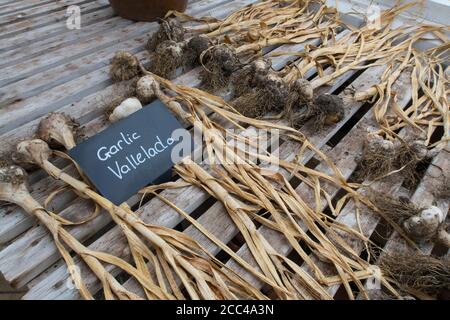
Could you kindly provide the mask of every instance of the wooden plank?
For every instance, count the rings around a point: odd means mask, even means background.
[[[27,35],[27,32],[32,32],[34,31],[39,32],[40,29],[46,29],[51,28],[55,26],[64,27],[66,26],[66,21],[65,12],[55,12],[46,15],[42,17],[38,17],[25,20],[13,23],[8,24],[0,27],[0,39],[7,39],[13,36]],[[88,3],[79,5],[82,13],[82,23],[88,14],[96,10],[101,9],[111,8],[103,3],[93,2],[95,3]]]
[[[65,0],[58,3],[51,3],[40,6],[35,7],[18,12],[13,13],[0,16],[0,26],[6,25],[12,23],[25,20],[30,18],[39,17],[46,14],[54,12],[59,12],[63,10],[65,11],[69,5],[77,5],[85,3],[92,1],[93,0]]]
[[[12,4],[20,5],[23,6],[33,4],[35,4],[35,1],[33,0],[0,0],[0,8],[2,8],[10,6]],[[54,0],[48,0],[51,1],[56,1]]]
[[[141,35],[155,29],[158,24],[155,22],[137,22],[119,30],[114,30],[105,34],[90,38],[85,41],[58,49],[30,60],[7,67],[3,69],[0,78],[0,85],[2,86],[16,81],[48,69],[56,65],[71,61],[88,53],[92,53],[115,43],[122,39],[126,39],[135,36]],[[212,4],[207,1],[202,1],[202,7],[194,6],[195,2],[188,8],[188,12],[195,13],[202,11],[207,11],[207,8],[215,8],[216,5],[220,5],[223,1],[219,3]]]
[[[8,37],[2,38],[0,45],[0,53],[6,56],[11,51],[18,48],[26,48],[35,44],[36,42],[46,40],[51,40],[62,34],[76,34],[81,32],[81,30],[71,30],[67,28],[65,19],[55,23],[34,29],[12,34],[6,35]],[[82,23],[81,28],[83,29],[91,24],[100,22],[113,17],[115,15],[111,7],[107,7],[100,5],[96,2],[92,3],[88,3],[81,8],[82,16]]]
[[[25,47],[20,47],[16,49],[9,50],[3,53],[0,53],[0,68],[6,68],[9,66],[21,63],[25,63],[31,59],[45,54],[83,41],[99,35],[103,37],[106,32],[123,28],[134,23],[135,22],[118,17],[113,17],[113,18],[101,21],[87,26],[83,26],[81,30],[74,30],[71,32],[60,34],[55,37],[47,37],[40,41],[34,41],[32,45],[30,44]]]
[[[130,25],[120,30],[113,30],[104,35],[99,35],[88,39],[77,44],[73,44],[53,51],[25,62],[20,63],[3,68],[0,78],[0,85],[3,86],[12,83],[61,64],[69,62],[75,59],[109,46],[122,40],[141,35],[152,30],[156,27],[157,23],[150,23],[138,22]]]
[[[42,1],[39,1],[39,3],[36,3],[36,1],[13,1],[9,3],[3,4],[0,5],[0,17],[4,15],[8,14],[29,9],[43,5],[46,5],[50,3],[55,2],[54,0],[46,0]]]

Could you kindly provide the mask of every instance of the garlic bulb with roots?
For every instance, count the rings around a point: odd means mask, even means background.
[[[247,65],[233,73],[230,78],[230,82],[232,89],[233,97],[238,98],[243,95],[250,92],[257,86],[263,82],[268,75],[270,71],[271,65],[271,61],[264,59],[258,59]]]
[[[269,72],[265,74],[257,74],[253,81],[253,87],[251,87],[240,96],[234,99],[231,103],[236,109],[245,116],[254,118],[258,117],[262,117],[271,113],[277,113],[282,110],[286,100],[287,94],[287,88],[282,78],[272,72]]]
[[[54,112],[56,113],[50,113],[46,118],[42,119],[38,127],[37,133],[38,137],[45,141],[51,145],[57,144],[64,146],[68,149],[74,148],[76,144],[74,136],[73,131],[76,125],[73,120],[68,117],[62,113]]]
[[[142,109],[142,105],[139,99],[132,97],[134,98],[129,98],[123,101],[120,105],[116,107],[110,115],[109,120],[114,123],[122,119],[127,117],[137,111],[141,109]]]
[[[210,42],[209,38],[205,35],[195,35],[189,40],[184,48],[182,60],[184,61],[182,63],[184,67],[192,67],[199,63],[201,54],[209,48]]]
[[[110,75],[113,81],[120,81],[129,80],[137,76],[140,72],[140,65],[139,61],[136,56],[129,52],[125,51],[117,51],[111,61],[110,70]]]
[[[379,261],[379,266],[384,275],[394,280],[397,285],[404,291],[415,296],[420,292],[433,295],[438,295],[450,289],[450,263],[442,259],[438,259],[432,256],[422,254],[415,252],[385,252]]]
[[[149,51],[154,51],[159,44],[165,41],[170,40],[177,42],[183,41],[185,33],[185,31],[183,27],[179,21],[175,19],[167,19],[165,20],[160,20],[159,28],[156,32],[152,34],[147,43],[146,46]]]
[[[385,139],[381,136],[375,133],[369,133],[364,144],[362,155],[358,161],[359,163],[359,172],[360,178],[375,179],[379,178],[394,170],[394,162],[396,155],[396,150],[393,142]]]
[[[150,71],[155,74],[162,77],[169,79],[173,77],[178,67],[180,67],[183,63],[183,54],[186,43],[178,43],[172,40],[168,40],[159,44],[156,49],[155,53],[151,62]]]
[[[450,247],[449,235],[444,228],[444,224],[445,216],[441,210],[435,206],[420,208],[405,197],[396,198],[384,193],[371,191],[369,195],[371,201],[384,217],[388,217],[401,226],[407,235],[411,238],[418,241],[435,240],[449,247]]]
[[[200,78],[202,82],[202,86],[209,91],[214,91],[228,86],[231,75],[239,69],[242,65],[239,59],[235,48],[225,44],[220,44],[210,48],[202,54],[202,60],[203,68],[200,73]]]
[[[417,165],[422,161],[432,156],[432,152],[429,152],[424,137],[420,136],[410,135],[407,139],[403,141],[397,140],[396,147],[396,156],[394,161],[394,165],[395,169],[401,169],[401,173],[405,179],[405,183],[414,185],[418,181],[419,177],[417,173]]]
[[[301,99],[303,103],[304,102],[309,102],[313,100],[313,88],[309,81],[305,79],[301,78],[293,82],[290,87],[290,91],[298,93],[299,99]]]
[[[343,100],[339,96],[330,94],[320,94],[315,97],[312,102],[306,103],[304,108],[302,108],[297,112],[292,112],[290,115],[290,120],[291,124],[294,128],[298,128],[311,118],[315,128],[320,129],[327,125],[332,125],[337,123],[342,120],[345,114],[344,104]],[[309,94],[310,89],[306,88],[303,91]]]

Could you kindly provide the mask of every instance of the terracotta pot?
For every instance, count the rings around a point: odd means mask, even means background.
[[[173,10],[183,12],[186,8],[188,0],[109,0],[110,3],[114,11],[120,16],[127,19],[138,21],[152,21],[158,18],[163,18],[168,11]]]

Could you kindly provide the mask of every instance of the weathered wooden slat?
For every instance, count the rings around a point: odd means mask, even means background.
[[[0,8],[2,8],[8,6],[12,3],[18,2],[22,3],[22,2],[26,3],[26,0],[21,0],[17,1],[11,0],[0,0]]]
[[[59,40],[58,36],[62,36],[66,33],[68,37],[72,37],[75,35],[81,36],[81,30],[71,30],[67,28],[65,20],[42,27],[17,34],[10,35],[10,36],[1,40],[0,47],[0,53],[5,57],[11,57],[11,52],[20,49],[25,51],[29,48],[35,46],[37,42],[50,44],[68,40],[66,39]],[[100,6],[96,2],[87,4],[87,9],[82,9],[82,30],[93,24],[100,23],[115,16],[111,7]]]
[[[46,5],[52,2],[56,2],[53,0],[46,0],[42,1],[39,1],[39,3],[36,3],[36,1],[13,1],[9,3],[1,4],[0,7],[0,17],[4,15],[10,14],[21,11],[27,10],[38,6],[45,5]]]
[[[66,26],[66,19],[63,12],[55,12],[46,15],[42,17],[38,17],[25,20],[18,22],[8,24],[0,27],[0,39],[5,39],[7,46],[12,45],[8,41],[8,39],[14,36],[20,37],[22,35],[26,37],[29,32],[35,32],[39,33],[41,29],[53,29],[55,26],[64,27]],[[100,9],[104,9],[111,8],[102,3],[97,2],[82,4],[79,6],[83,15],[82,20],[83,24],[84,19],[89,17],[88,15],[93,12]],[[31,36],[30,40],[34,39]]]
[[[31,18],[38,17],[44,15],[48,13],[57,12],[64,10],[65,11],[69,5],[77,5],[85,3],[92,1],[93,0],[64,0],[63,3],[59,2],[60,3],[51,3],[40,6],[34,7],[30,9],[26,9],[22,11],[4,15],[5,16],[0,16],[0,26],[1,26],[19,21],[25,20]]]
[[[53,38],[46,38],[40,41],[34,41],[32,45],[27,45],[25,48],[21,47],[13,50],[9,50],[2,54],[0,52],[0,60],[1,58],[0,68],[5,68],[12,65],[29,61],[29,60],[55,50],[78,43],[92,37],[99,35],[103,36],[107,32],[123,28],[134,23],[135,22],[118,17],[113,17],[113,18],[93,24],[88,26],[84,26],[81,30],[65,33]]]
[[[148,35],[141,35],[105,48],[84,56],[69,63],[58,66],[47,71],[38,73],[15,83],[6,86],[0,89],[0,104],[6,108],[13,107],[13,103],[18,103],[26,108],[27,104],[36,103],[38,100],[45,101],[50,93],[48,91],[58,87],[59,94],[52,97],[57,99],[52,101],[56,102],[60,99],[75,95],[79,100],[80,96],[79,93],[82,89],[89,88],[88,81],[85,86],[82,83],[87,79],[93,79],[90,81],[96,81],[91,86],[96,84],[98,88],[103,84],[103,88],[111,84],[108,78],[108,69],[107,64],[117,50],[128,48],[137,48],[142,50]],[[146,55],[141,51],[140,56],[146,59]],[[99,62],[98,55],[103,56]],[[77,80],[81,85],[76,86]]]
[[[134,23],[135,22],[118,17],[113,17],[113,18],[96,23],[82,28],[82,29],[68,33],[63,34],[53,38],[46,38],[40,41],[35,41],[32,45],[28,45],[25,51],[23,47],[13,50],[9,50],[5,53],[0,55],[0,59],[6,63],[0,63],[0,68],[7,67],[7,66],[28,61],[33,58],[43,55],[47,53],[82,41],[86,39],[100,35],[102,36],[106,33],[115,30],[123,28]]]
[[[77,58],[96,51],[111,45],[129,37],[141,35],[155,27],[157,23],[146,23],[140,22],[129,25],[121,30],[114,30],[104,35],[95,36],[77,44],[73,44],[48,53],[25,62],[20,63],[6,67],[2,71],[2,75],[0,78],[0,85],[3,86],[12,83],[61,64],[69,62]]]

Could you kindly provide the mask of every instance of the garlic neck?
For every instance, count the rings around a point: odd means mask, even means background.
[[[50,216],[49,215],[41,204],[34,199],[28,192],[21,191],[17,193],[16,192],[14,201],[17,205],[21,207],[30,215],[35,217],[53,233],[57,232],[57,229],[59,225],[57,221]]]
[[[85,183],[67,174],[47,160],[44,160],[41,166],[47,173],[55,178],[64,182],[72,187],[76,190],[84,193],[85,191],[90,189],[90,187]]]

